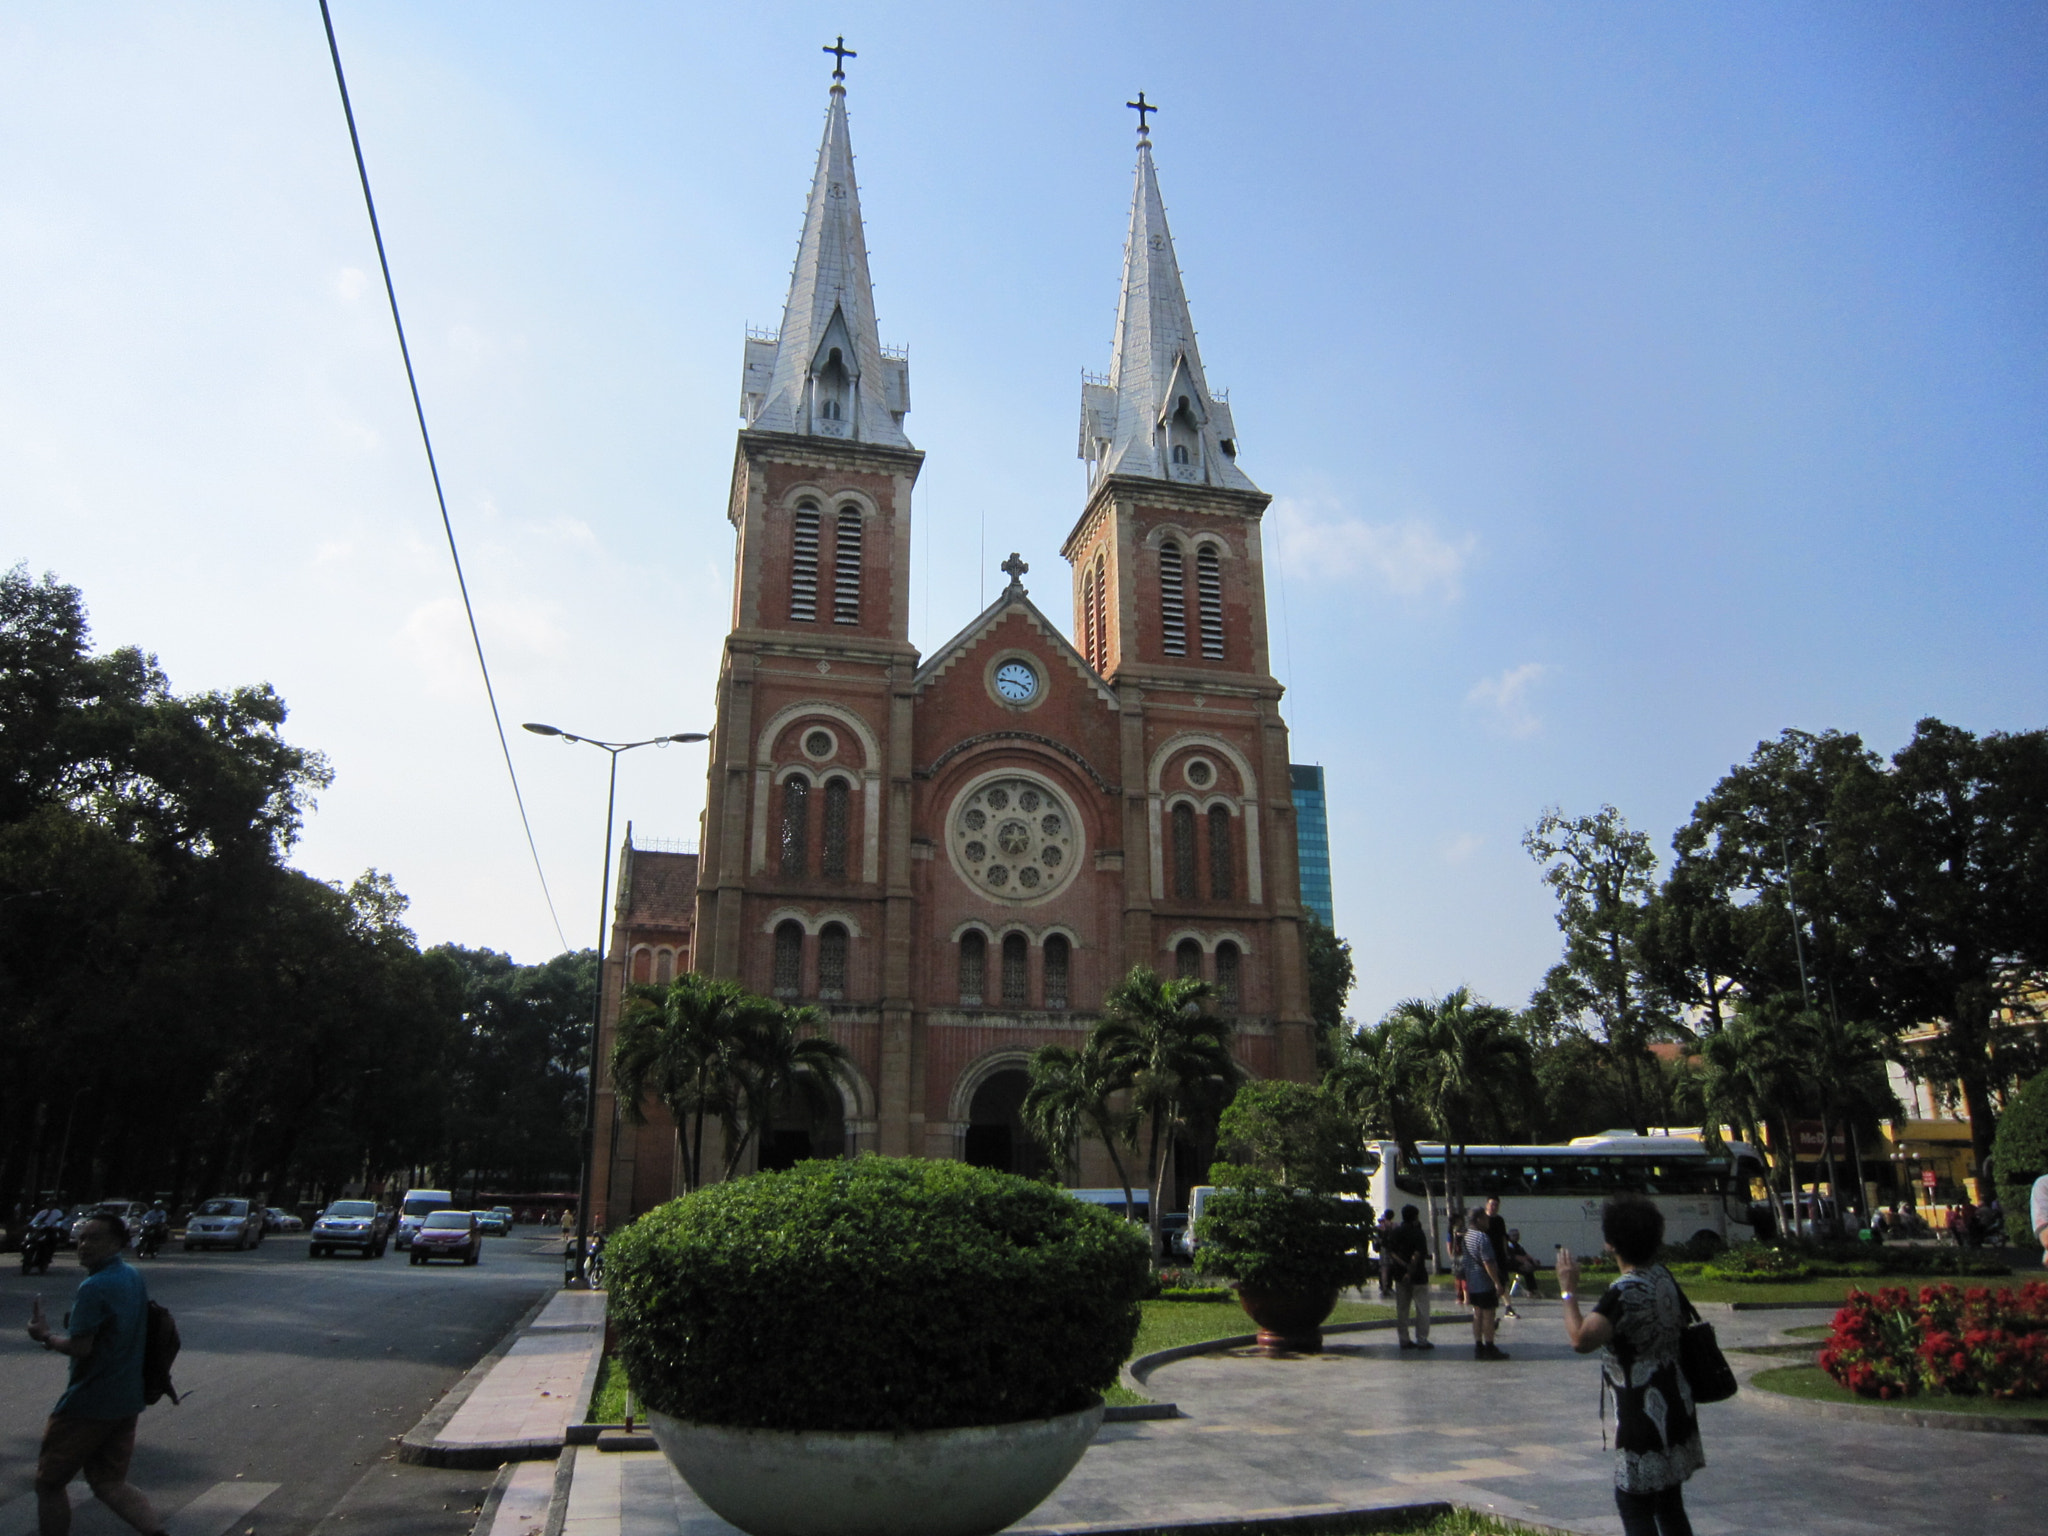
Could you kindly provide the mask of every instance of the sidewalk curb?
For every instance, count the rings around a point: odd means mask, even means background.
[[[1120,1382],[1126,1389],[1142,1395],[1149,1377],[1156,1369],[1179,1360],[1256,1345],[1259,1335],[1252,1333],[1201,1341],[1149,1353],[1126,1362],[1120,1373]],[[1175,1404],[1149,1403],[1105,1410],[1105,1423],[1134,1419],[1183,1417]],[[1392,1330],[1397,1326],[1394,1318],[1326,1325],[1320,1332],[1326,1334]]]
[[[559,1293],[550,1290],[531,1306],[512,1327],[398,1442],[398,1459],[403,1463],[453,1469],[487,1469],[509,1461],[552,1458],[560,1453],[561,1441],[527,1441],[455,1446],[439,1444],[438,1434]],[[585,1402],[592,1383],[585,1380]]]
[[[1135,1526],[1128,1521],[1029,1527],[1028,1536],[1165,1536],[1237,1536],[1251,1523],[1263,1531],[1287,1532],[1305,1536],[1390,1529],[1411,1529],[1414,1523],[1471,1508],[1444,1500],[1402,1505],[1353,1507],[1329,1505],[1307,1510],[1248,1511],[1221,1520],[1203,1519],[1184,1522],[1146,1522]],[[1564,1527],[1533,1523],[1517,1516],[1516,1527],[1548,1536],[1581,1536],[1580,1532]]]
[[[1867,1424],[1888,1424],[1908,1428],[2030,1436],[2048,1436],[2048,1419],[2010,1419],[1946,1412],[1835,1403],[1798,1398],[1744,1381],[1748,1401],[1761,1404],[1776,1411]]]

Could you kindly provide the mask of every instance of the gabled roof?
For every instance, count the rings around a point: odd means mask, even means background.
[[[899,423],[908,409],[907,362],[901,354],[888,358],[879,343],[843,86],[835,81],[779,336],[749,336],[743,379],[743,404],[748,429],[807,434],[815,429],[805,405],[805,385],[829,342],[841,343],[846,367],[855,380],[855,411],[832,435],[900,447],[911,446]]]
[[[1013,576],[1007,587],[984,611],[922,663],[913,679],[913,690],[920,691],[943,675],[992,634],[996,627],[1014,610],[1020,612],[1049,643],[1055,654],[1063,658],[1077,678],[1086,683],[1111,710],[1121,709],[1116,691],[1094,670],[1057,627],[1030,600],[1018,576]]]

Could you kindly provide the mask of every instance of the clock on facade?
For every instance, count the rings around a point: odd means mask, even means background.
[[[1002,663],[994,672],[994,686],[999,695],[1006,701],[1021,703],[1031,699],[1039,692],[1040,682],[1036,670],[1028,663],[1018,659]]]

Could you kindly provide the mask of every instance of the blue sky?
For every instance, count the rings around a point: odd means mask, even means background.
[[[1272,627],[1297,758],[1329,769],[1337,915],[1360,960],[1359,1016],[1462,983],[1518,1004],[1558,951],[1545,892],[1518,839],[1545,807],[1617,805],[1660,844],[1722,772],[1784,726],[1855,729],[1889,752],[1929,713],[1980,731],[2048,724],[2043,497],[2048,488],[2048,9],[1992,5],[861,6],[405,5],[336,0],[336,20],[437,447],[507,715],[622,739],[705,726],[725,616],[731,536],[724,519],[744,325],[776,322],[826,100],[826,41],[847,34],[853,128],[884,340],[909,346],[920,483],[912,639],[936,645],[974,613],[997,561],[1021,549],[1044,607],[1066,612],[1058,545],[1079,509],[1078,373],[1106,367],[1131,173],[1133,92],[1158,100],[1157,160],[1211,381],[1230,388],[1245,468],[1268,492]],[[0,35],[0,554],[82,586],[102,642],[149,645],[186,690],[269,679],[338,771],[297,857],[325,878],[385,868],[413,898],[418,932],[540,958],[557,947],[496,757],[389,328],[314,4],[10,6]],[[577,945],[596,933],[603,758],[523,737],[514,742],[561,920]],[[620,807],[645,837],[693,837],[704,780],[700,747],[626,757]]]

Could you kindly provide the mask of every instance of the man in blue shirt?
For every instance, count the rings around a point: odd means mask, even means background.
[[[35,1473],[40,1536],[68,1536],[72,1519],[67,1485],[82,1470],[94,1495],[143,1536],[162,1536],[163,1525],[147,1498],[127,1482],[138,1416],[145,1405],[143,1375],[148,1303],[142,1275],[119,1257],[128,1237],[121,1219],[97,1214],[86,1222],[78,1243],[79,1262],[90,1272],[77,1291],[62,1334],[49,1328],[38,1296],[27,1331],[31,1338],[71,1360],[69,1383],[48,1420]]]

